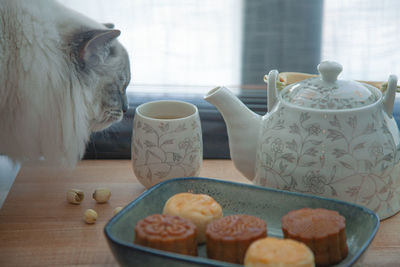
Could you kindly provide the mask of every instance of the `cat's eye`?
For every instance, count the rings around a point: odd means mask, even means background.
[[[114,57],[117,55],[117,51],[115,46],[111,46],[109,49],[109,56]]]

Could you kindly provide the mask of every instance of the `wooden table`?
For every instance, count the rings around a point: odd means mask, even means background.
[[[83,161],[73,170],[60,170],[41,167],[23,167],[18,175],[10,192],[0,212],[0,266],[31,266],[90,265],[113,266],[117,264],[107,244],[103,231],[103,227],[112,216],[114,207],[127,205],[146,189],[135,178],[129,160],[94,160],[92,161]],[[377,235],[365,255],[363,266],[400,266],[400,214],[383,221]],[[246,179],[236,170],[230,160],[205,160],[200,176],[209,177],[248,183]],[[94,189],[103,186],[108,187],[113,195],[107,204],[96,204],[91,195]],[[72,188],[79,188],[85,192],[85,198],[81,205],[73,205],[66,202],[66,191]],[[83,213],[86,208],[94,208],[98,213],[99,217],[97,223],[93,225],[85,224],[82,218]]]

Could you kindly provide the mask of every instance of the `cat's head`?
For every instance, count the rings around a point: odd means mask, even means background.
[[[128,103],[126,93],[126,89],[130,81],[130,66],[128,54],[120,43],[116,39],[120,34],[120,30],[108,29],[84,30],[79,32],[74,35],[72,45],[72,54],[80,83],[82,83],[87,91],[84,92],[85,100],[88,111],[88,117],[89,127],[91,131],[99,131],[105,129],[113,123],[121,120],[124,112],[128,110]]]

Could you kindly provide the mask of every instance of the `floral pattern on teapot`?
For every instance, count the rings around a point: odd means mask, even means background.
[[[384,94],[375,87],[364,83],[337,79],[343,68],[339,63],[332,61],[322,61],[317,68],[321,75],[317,78],[298,81],[278,91],[277,84],[280,79],[278,70],[271,70],[267,77],[267,102],[268,114],[261,116],[251,111],[231,92],[223,87],[216,87],[208,92],[204,99],[217,107],[226,122],[229,140],[230,154],[236,168],[250,180],[259,185],[335,198],[360,204],[374,210],[382,220],[400,211],[400,173],[399,158],[400,136],[398,127],[392,115],[396,95],[397,79],[396,75],[389,75],[387,89]]]
[[[382,214],[389,214],[399,209],[399,202],[400,196],[398,178],[393,176],[399,173],[398,154],[393,136],[388,127],[381,109],[377,108],[371,112],[347,113],[338,117],[334,112],[330,113],[301,111],[287,111],[290,107],[281,106],[264,120],[256,162],[256,184],[280,189],[326,196],[356,203],[363,205]]]
[[[300,88],[296,88],[293,90],[289,88],[283,91],[281,95],[284,100],[295,105],[305,107],[321,109],[321,110],[330,109],[338,110],[343,109],[348,109],[362,107],[376,102],[377,96],[372,93],[367,94],[365,92],[354,90],[354,92],[350,91],[347,97],[343,97],[345,91],[336,84],[331,85],[323,84],[320,78],[311,78],[302,82],[302,86],[308,89]]]

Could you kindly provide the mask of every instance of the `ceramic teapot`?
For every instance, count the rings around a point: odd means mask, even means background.
[[[337,80],[338,76],[342,70],[342,66],[336,62],[324,61],[317,66],[320,76],[304,80],[287,86],[281,90],[277,90],[278,71],[272,70],[268,75],[268,110],[267,115],[261,116],[251,111],[230,91],[223,87],[214,88],[205,96],[205,100],[216,106],[221,113],[227,126],[231,158],[238,170],[257,185],[339,199],[363,205],[375,211],[381,219],[391,216],[400,210],[400,137],[397,125],[392,115],[397,83],[397,76],[389,75],[387,90],[383,96],[380,90],[370,85],[354,81]]]

